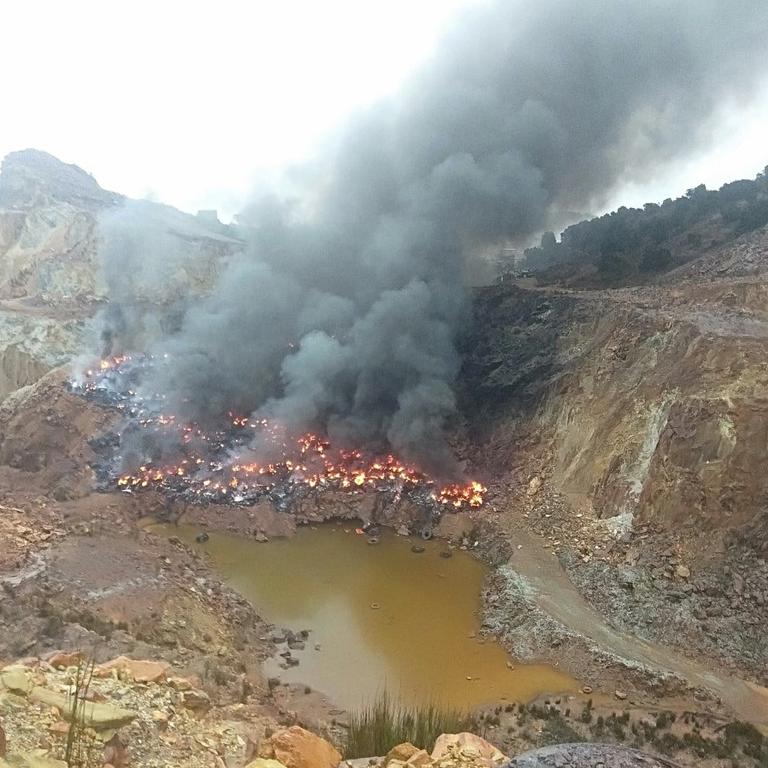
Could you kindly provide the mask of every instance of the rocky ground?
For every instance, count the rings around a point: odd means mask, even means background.
[[[177,676],[169,663],[116,658],[95,666],[81,654],[56,652],[43,659],[30,656],[0,670],[0,707],[3,737],[0,766],[5,755],[10,764],[53,768],[74,751],[79,755],[77,765],[146,766],[247,766],[251,768],[336,768],[342,756],[333,743],[344,749],[344,727],[336,722],[310,724],[310,732],[294,724],[298,715],[287,711],[277,714],[274,706],[256,702],[244,691],[241,700],[216,706],[198,676]],[[408,744],[393,748],[387,756],[348,760],[350,765],[381,765],[387,768],[453,768],[457,766],[582,766],[669,766],[667,755],[675,755],[682,765],[718,766],[723,762],[749,765],[768,758],[768,747],[759,731],[745,724],[728,724],[697,713],[637,710],[563,697],[526,705],[510,704],[480,713],[475,726],[486,738],[467,733],[457,738],[445,734],[427,746],[431,753]],[[549,745],[587,741],[603,743],[545,749]],[[658,757],[625,749],[625,744],[637,749],[652,750]],[[261,763],[257,757],[280,761],[276,764]],[[521,755],[507,764],[505,754]]]
[[[768,724],[768,640],[768,519],[766,515],[768,298],[768,232],[755,232],[644,287],[578,292],[555,286],[495,286],[477,291],[475,330],[464,339],[459,454],[490,488],[486,505],[468,517],[447,515],[435,533],[470,548],[496,568],[484,595],[485,633],[504,642],[517,657],[561,664],[586,684],[579,696],[481,712],[478,728],[507,755],[561,741],[608,740],[674,756],[681,765],[754,765],[763,759],[756,732],[735,720]],[[115,415],[67,392],[65,362],[83,348],[92,316],[103,306],[107,284],[96,259],[101,216],[124,199],[101,189],[87,174],[41,153],[21,153],[3,166],[0,190],[0,663],[25,665],[24,677],[60,696],[71,686],[73,666],[54,667],[50,653],[79,650],[101,663],[122,655],[169,665],[156,681],[133,680],[120,672],[93,681],[93,696],[138,713],[118,734],[135,765],[245,765],[269,731],[300,723],[342,745],[346,717],[318,692],[263,679],[260,662],[273,651],[273,628],[212,572],[207,562],[177,539],[156,537],[141,526],[148,519],[177,520],[262,538],[291,535],[297,524],[345,516],[420,531],[424,512],[405,504],[383,509],[372,495],[312,495],[287,514],[262,503],[251,508],[180,505],[154,494],[94,493],[93,440],[109,428]],[[151,214],[186,255],[163,276],[143,275],[143,300],[165,312],[183,295],[205,293],[223,260],[241,247],[235,233],[158,205]],[[58,757],[67,732],[61,709],[8,689],[0,698],[0,715],[10,751],[46,750]],[[525,765],[573,765],[571,748],[516,762]],[[595,765],[635,765],[616,751],[596,754]]]

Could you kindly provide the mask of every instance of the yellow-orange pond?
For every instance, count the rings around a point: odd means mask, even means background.
[[[287,682],[301,682],[323,692],[344,707],[353,707],[373,698],[383,686],[409,703],[434,701],[465,708],[504,701],[527,701],[542,693],[559,693],[577,689],[576,680],[549,665],[517,663],[497,642],[480,638],[480,593],[488,568],[465,552],[455,550],[449,560],[439,555],[447,549],[442,541],[417,542],[426,549],[418,554],[410,550],[415,541],[384,531],[377,545],[368,544],[365,536],[355,535],[354,528],[328,524],[299,530],[293,538],[260,543],[248,538],[212,533],[205,544],[194,543],[199,530],[188,526],[161,527],[166,533],[176,535],[208,553],[220,574],[234,588],[247,598],[264,618],[282,628],[311,630],[305,650],[292,652],[301,664],[281,670],[278,655],[265,664],[265,673]]]

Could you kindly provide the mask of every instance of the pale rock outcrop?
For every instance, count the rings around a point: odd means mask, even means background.
[[[436,741],[431,755],[432,760],[440,764],[445,760],[471,761],[473,765],[485,765],[491,768],[496,765],[500,765],[507,758],[504,754],[489,742],[477,735],[469,732],[464,732],[457,734],[442,734]]]
[[[92,702],[86,702],[82,708],[82,720],[84,725],[95,730],[116,730],[131,723],[137,716],[137,712],[119,707],[108,703]],[[57,708],[65,719],[69,720],[71,716],[72,704],[71,697],[37,686],[30,691],[29,696],[31,700],[53,707]]]

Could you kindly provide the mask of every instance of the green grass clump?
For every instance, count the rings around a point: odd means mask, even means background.
[[[418,747],[430,750],[438,736],[444,733],[455,733],[470,730],[476,725],[468,714],[460,710],[442,707],[435,703],[408,706],[393,698],[385,689],[370,703],[351,713],[344,752],[345,759],[384,755],[393,747],[404,742],[409,742]]]

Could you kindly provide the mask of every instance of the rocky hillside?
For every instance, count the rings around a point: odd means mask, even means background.
[[[512,497],[504,503],[526,510],[524,521],[549,540],[572,584],[618,630],[673,646],[692,658],[702,654],[752,675],[765,686],[768,650],[761,628],[768,619],[768,524],[766,466],[768,459],[768,282],[768,229],[762,228],[669,274],[660,285],[595,291],[543,287],[525,290],[506,283],[477,291],[473,331],[464,342],[463,409],[471,416],[481,461],[496,482],[507,484]]]
[[[85,349],[84,331],[88,320],[112,297],[116,287],[105,272],[102,254],[105,226],[111,226],[124,210],[142,218],[136,228],[152,229],[163,237],[169,257],[155,269],[136,270],[136,260],[122,264],[122,279],[130,283],[131,299],[163,307],[179,300],[180,296],[194,296],[206,291],[214,280],[222,261],[241,248],[241,243],[227,228],[156,203],[128,201],[123,196],[101,189],[93,177],[75,165],[66,165],[45,152],[27,150],[7,155],[0,170],[0,398],[37,380],[41,375]],[[120,274],[121,264],[114,264],[112,272]]]
[[[704,184],[688,190],[686,194],[674,200],[666,199],[662,204],[648,203],[641,209],[622,207],[603,216],[571,225],[562,232],[559,243],[550,231],[542,237],[540,247],[526,249],[527,265],[540,270],[540,277],[572,284],[608,286],[647,283],[675,267],[701,258],[704,253],[715,257],[742,235],[756,231],[768,224],[768,168],[752,180],[740,180],[725,184],[718,190],[708,190]]]
[[[523,441],[533,444],[556,487],[578,504],[592,506],[601,518],[660,522],[672,526],[691,524],[697,531],[739,527],[762,515],[767,482],[761,469],[768,459],[768,415],[766,355],[768,348],[768,287],[762,280],[745,278],[682,283],[659,287],[598,292],[526,291],[501,285],[481,291],[476,302],[476,330],[468,346],[464,371],[467,408],[477,416],[477,427],[486,444],[485,455],[488,464],[502,470],[514,461]],[[762,249],[768,255],[768,233],[763,233]]]

